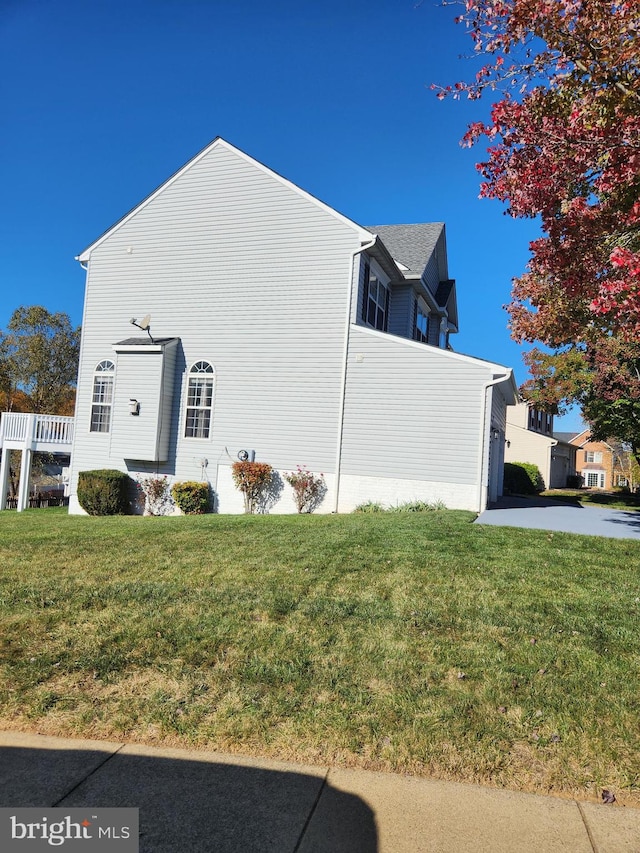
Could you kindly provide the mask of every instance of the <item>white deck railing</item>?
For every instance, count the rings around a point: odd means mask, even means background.
[[[39,450],[42,445],[57,445],[70,447],[73,440],[74,418],[65,416],[23,413],[4,412],[0,419],[0,446],[9,442],[14,446],[18,445],[35,450]]]

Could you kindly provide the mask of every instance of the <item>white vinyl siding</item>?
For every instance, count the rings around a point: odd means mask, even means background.
[[[154,336],[176,336],[182,341],[176,364],[176,386],[172,401],[172,450],[163,470],[182,479],[198,479],[201,473],[201,453],[194,454],[194,440],[184,436],[189,367],[206,354],[215,368],[215,414],[206,455],[209,462],[227,458],[242,448],[255,449],[257,459],[287,470],[300,463],[316,471],[330,471],[335,463],[346,315],[352,286],[353,253],[362,245],[363,233],[228,147],[216,145],[92,250],[88,269],[78,396],[78,409],[90,410],[94,365],[129,329],[129,317],[150,313]],[[79,439],[74,450],[73,469],[126,467],[123,458],[104,447],[98,459],[96,448]],[[215,479],[215,465],[210,463],[207,474]]]
[[[178,339],[172,339],[164,344],[150,347],[144,344],[139,347],[115,346],[117,362],[113,420],[110,450],[112,459],[140,460],[150,462],[165,462],[169,457],[171,425],[171,413],[166,410],[165,401],[172,398],[175,381],[175,355],[178,345]],[[131,401],[136,401],[136,414],[132,412]]]
[[[480,425],[484,415],[483,383],[493,378],[485,364],[413,342],[352,326],[350,341],[343,436],[342,472],[348,474],[467,484],[477,482]]]

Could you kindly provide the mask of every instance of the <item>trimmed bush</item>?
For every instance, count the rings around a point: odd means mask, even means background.
[[[575,475],[569,475],[567,478],[567,488],[581,489],[584,484],[584,480],[582,475],[577,474]]]
[[[233,462],[232,469],[232,477],[235,485],[243,494],[245,509],[245,513],[252,514],[263,510],[271,484],[273,473],[272,465],[265,463],[246,461]]]
[[[209,484],[206,482],[190,481],[174,483],[171,488],[171,495],[175,503],[184,514],[202,514],[207,512],[210,507],[210,501]]]
[[[91,516],[120,515],[128,514],[130,510],[129,492],[133,485],[133,481],[127,474],[115,469],[101,469],[90,471],[84,471],[79,474],[77,497],[81,507]]]
[[[505,463],[504,468],[504,490],[513,494],[527,494],[534,495],[544,490],[545,486],[544,481],[538,467],[532,463],[520,462],[513,463]]]

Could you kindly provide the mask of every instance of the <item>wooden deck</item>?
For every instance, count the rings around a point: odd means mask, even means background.
[[[71,453],[75,418],[57,415],[26,413],[4,412],[0,418],[0,448],[3,452],[0,464],[0,510],[7,508],[7,492],[9,473],[9,455],[5,450],[21,450],[22,460],[19,490],[16,509],[20,511],[29,506],[29,485],[33,452],[42,451],[52,453]]]

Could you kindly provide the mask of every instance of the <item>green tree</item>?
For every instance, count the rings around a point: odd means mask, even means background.
[[[6,396],[8,410],[18,390],[27,396],[30,410],[37,413],[72,414],[75,396],[75,385],[79,360],[80,328],[73,328],[69,316],[64,313],[51,313],[41,306],[21,307],[13,312],[5,333],[0,333],[0,389]]]

